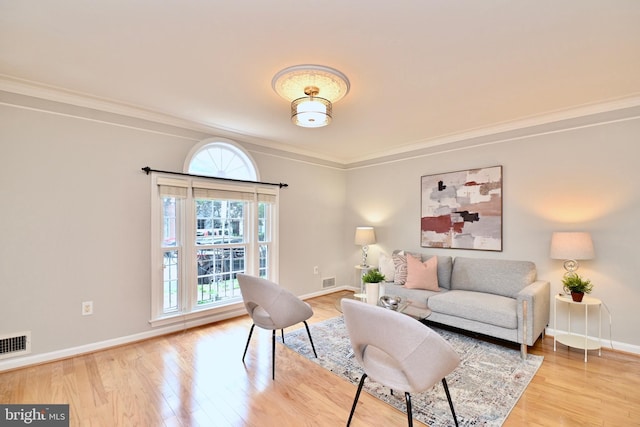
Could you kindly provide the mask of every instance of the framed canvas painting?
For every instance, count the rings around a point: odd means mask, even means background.
[[[421,176],[421,246],[426,247],[502,251],[502,166],[496,166],[431,175]]]

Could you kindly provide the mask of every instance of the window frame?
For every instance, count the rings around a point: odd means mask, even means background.
[[[197,215],[195,205],[194,188],[205,188],[215,190],[248,193],[253,194],[253,199],[246,201],[245,221],[250,230],[245,240],[244,272],[255,275],[260,275],[260,245],[268,246],[267,279],[278,281],[278,222],[279,188],[252,182],[242,183],[236,182],[230,183],[219,179],[185,175],[179,178],[160,172],[151,172],[151,208],[152,212],[151,231],[152,258],[151,267],[151,325],[155,327],[204,316],[222,313],[242,306],[242,299],[216,303],[198,304],[197,265],[197,252],[199,247],[196,243]],[[159,186],[167,183],[188,189],[186,198],[176,200],[176,217],[180,218],[176,225],[176,245],[169,248],[163,246],[163,201],[165,196],[160,193]],[[171,312],[164,312],[164,253],[168,250],[178,249],[178,309]],[[259,242],[259,204],[266,199],[272,206],[270,210],[271,220],[266,235],[270,240]]]

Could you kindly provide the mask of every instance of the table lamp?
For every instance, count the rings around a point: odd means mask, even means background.
[[[578,260],[587,260],[595,258],[593,243],[589,232],[554,232],[551,239],[550,256],[553,259],[558,259],[565,260],[563,265],[566,271],[565,276],[575,274],[579,266]]]
[[[366,226],[356,227],[355,240],[355,245],[362,245],[362,260],[361,267],[368,267],[367,263],[367,259],[368,245],[376,243],[375,232],[373,227]]]

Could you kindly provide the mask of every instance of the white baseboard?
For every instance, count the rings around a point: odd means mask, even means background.
[[[235,317],[241,316],[246,314],[244,307],[240,304],[237,309],[233,309],[222,312],[182,321],[173,319],[171,324],[158,326],[148,331],[140,333],[74,347],[64,349],[46,353],[37,354],[7,359],[0,361],[0,372],[50,362],[126,344],[164,335],[171,333],[206,324],[224,320]],[[304,295],[300,297],[303,300],[332,293],[343,290],[357,290],[356,288],[345,286],[340,286]]]
[[[157,327],[152,330],[140,333],[88,344],[45,353],[24,356],[0,361],[0,372],[50,362],[126,344],[164,335],[194,327],[228,319],[231,318],[246,315],[246,311],[242,305],[241,308],[198,318],[161,327]]]
[[[299,297],[303,300],[325,295],[344,290],[354,291],[355,292],[359,291],[359,288],[343,285],[321,290],[313,293],[306,294]]]
[[[606,338],[601,338],[601,344],[603,349],[611,349],[615,351],[619,351],[636,354],[640,355],[640,346],[621,342],[611,340]],[[569,331],[555,330],[551,328],[546,328],[545,332],[547,335],[554,336],[557,334],[565,334]],[[597,341],[599,337],[588,336],[588,338]]]

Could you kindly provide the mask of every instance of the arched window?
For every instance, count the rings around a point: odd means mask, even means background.
[[[153,171],[152,223],[154,252],[152,258],[152,325],[158,325],[200,316],[208,309],[214,314],[224,306],[241,302],[241,296],[236,277],[238,273],[246,273],[277,281],[277,218],[279,190],[273,186],[259,183],[256,165],[248,153],[232,141],[217,138],[203,141],[192,148],[185,158],[183,170],[186,175],[182,177]]]
[[[224,178],[247,180],[257,180],[258,176],[255,164],[249,155],[232,141],[219,139],[213,140],[206,140],[195,146],[187,156],[185,163],[185,172],[192,174]]]

